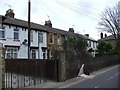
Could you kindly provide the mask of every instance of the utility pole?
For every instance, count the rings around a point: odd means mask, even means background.
[[[29,0],[28,3],[28,61],[30,58],[30,34],[31,28],[30,21],[30,17],[31,5],[31,0]]]

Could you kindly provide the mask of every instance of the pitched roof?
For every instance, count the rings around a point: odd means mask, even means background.
[[[28,28],[28,24],[27,21],[22,20],[14,18],[6,17],[6,19],[1,23],[6,24],[13,25],[23,27]],[[31,29],[40,30],[48,31],[46,29],[46,27],[45,29],[43,25],[42,27],[42,25],[31,22]],[[1,16],[0,15],[0,17],[1,17]]]
[[[113,40],[115,39],[114,35],[110,35],[106,37],[98,40],[98,41],[102,41]]]
[[[76,33],[72,33],[73,32],[66,31],[61,29],[57,29],[57,28],[51,28],[51,27],[48,27],[43,25],[40,25],[41,24],[33,23],[33,22],[31,22],[31,29],[35,29],[35,30],[42,30],[43,31],[52,33],[51,32],[56,34],[60,34],[60,35],[76,35]],[[28,22],[24,20],[16,19],[16,18],[10,18],[10,17],[2,16],[2,15],[0,15],[0,19],[1,19],[1,17],[5,17],[6,19],[2,22],[3,24],[8,24],[8,25],[15,25],[15,26],[19,26],[19,27],[25,27],[25,28],[28,28]],[[87,40],[97,41],[96,40],[89,37],[87,37],[81,34],[78,34],[79,36],[84,39],[87,39]],[[1,20],[0,20],[1,21]]]

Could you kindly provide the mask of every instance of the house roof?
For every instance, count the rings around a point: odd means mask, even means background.
[[[98,40],[98,41],[102,41],[113,40],[115,39],[114,35],[109,35],[111,36],[108,36],[104,38]]]
[[[23,27],[28,28],[28,24],[27,21],[24,21],[19,19],[7,17],[6,18],[2,23],[5,24],[13,25]],[[43,27],[45,26],[42,26],[42,25],[31,22],[31,29],[40,30],[48,31]]]
[[[56,34],[65,35],[76,35],[76,33],[74,33],[60,29],[54,28],[49,27],[35,23],[31,22],[31,29],[40,30],[47,32],[50,32],[51,34],[51,32]],[[16,26],[28,28],[28,22],[27,21],[14,18],[12,18],[0,15],[0,19],[3,17],[7,18],[2,22],[3,24],[14,25]],[[96,40],[89,37],[87,37],[81,34],[78,34],[80,37],[88,40],[96,41]],[[1,19],[0,21],[2,21]]]

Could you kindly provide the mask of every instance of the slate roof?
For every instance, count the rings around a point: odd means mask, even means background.
[[[6,17],[6,18],[3,22],[3,24],[13,25],[23,27],[28,28],[28,24],[27,21],[21,20],[19,19]],[[31,29],[40,30],[48,31],[44,28],[45,27],[39,24],[33,23],[31,21]],[[0,15],[0,17],[1,17],[1,16]]]
[[[76,33],[74,33],[60,29],[54,28],[49,27],[35,23],[31,22],[31,29],[39,30],[47,32],[51,32],[56,34],[65,35],[76,35]],[[28,28],[28,22],[27,21],[14,18],[10,18],[10,17],[3,16],[3,17],[7,18],[2,22],[3,24],[14,25],[16,26]],[[96,40],[89,37],[87,37],[81,34],[78,34],[81,38],[89,40],[96,41]],[[0,15],[0,19],[1,19],[2,15]],[[0,20],[0,21],[1,21],[2,20]]]
[[[109,35],[111,36],[108,36],[104,38],[97,40],[100,41],[104,41],[111,40],[115,40],[115,37],[113,35]]]

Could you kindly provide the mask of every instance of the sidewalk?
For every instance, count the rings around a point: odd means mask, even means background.
[[[77,82],[83,81],[85,79],[82,77],[76,77],[71,79],[70,79],[63,82],[60,82],[48,81],[46,83],[38,84],[40,85],[35,85],[27,87],[24,88],[61,88],[65,85],[69,85]]]
[[[87,79],[91,79],[95,77],[95,76],[103,73],[110,70],[111,69],[118,66],[119,65],[115,65],[113,66],[112,66],[102,69],[98,71],[96,71],[92,73],[88,76],[84,74],[82,75],[80,76],[82,77],[77,77],[67,80],[63,82],[60,82],[48,81],[46,83],[38,84],[40,85],[35,85],[27,87],[24,88],[67,88],[67,87],[78,83],[83,81]]]

